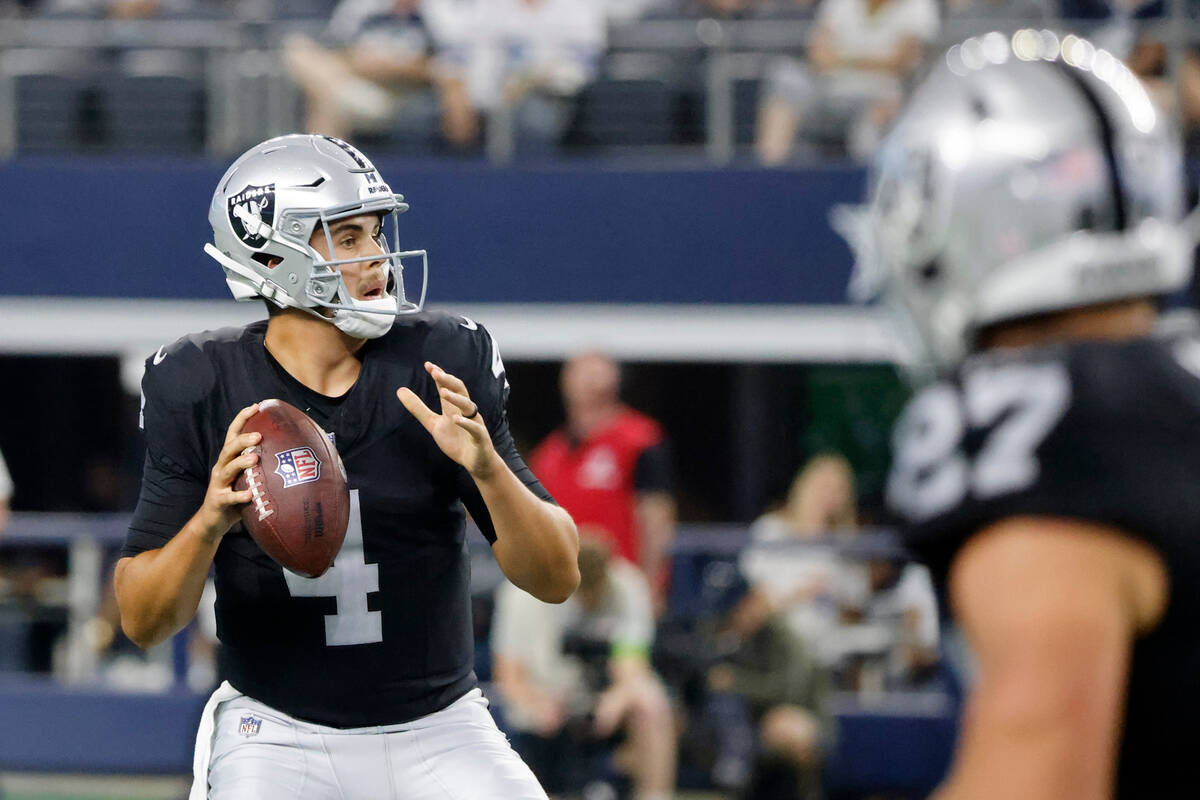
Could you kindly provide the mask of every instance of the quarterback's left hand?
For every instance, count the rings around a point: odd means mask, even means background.
[[[433,437],[439,448],[450,458],[464,467],[475,479],[486,479],[493,472],[498,457],[483,419],[476,404],[471,400],[464,382],[429,361],[424,366],[437,385],[441,402],[441,413],[434,412],[414,393],[406,387],[397,389],[397,396],[405,407]]]

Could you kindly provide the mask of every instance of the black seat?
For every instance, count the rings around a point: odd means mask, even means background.
[[[665,145],[673,142],[678,92],[664,81],[650,78],[621,79],[602,78],[582,91],[579,99],[577,132],[582,144],[605,147]]]
[[[23,153],[56,153],[80,150],[97,137],[90,130],[88,84],[83,78],[66,74],[44,74],[32,73],[15,76],[17,123],[17,150]]]
[[[160,154],[182,154],[199,152],[203,148],[205,129],[205,100],[204,85],[200,79],[181,75],[125,75],[117,74],[105,79],[101,87],[101,100],[106,144],[112,151]]]

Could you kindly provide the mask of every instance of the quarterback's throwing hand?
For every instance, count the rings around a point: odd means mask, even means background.
[[[432,436],[440,449],[450,458],[464,467],[476,479],[488,477],[494,468],[496,453],[489,433],[477,406],[470,398],[464,382],[429,361],[423,365],[438,386],[441,408],[441,413],[434,412],[414,393],[405,386],[397,390],[398,398]]]

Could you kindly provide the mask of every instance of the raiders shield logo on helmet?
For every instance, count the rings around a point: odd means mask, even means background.
[[[248,247],[259,248],[266,245],[274,219],[275,203],[275,183],[265,186],[248,186],[229,198],[227,210],[230,224],[234,232]]]

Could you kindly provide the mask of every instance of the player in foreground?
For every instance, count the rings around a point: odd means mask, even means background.
[[[1200,339],[1193,333],[1171,337],[1156,335],[1157,297],[1182,287],[1189,278],[1188,249],[1179,228],[1182,168],[1172,128],[1123,64],[1079,38],[1024,30],[1011,37],[993,34],[956,46],[917,91],[877,160],[866,224],[850,235],[858,255],[857,290],[887,302],[939,378],[913,398],[897,428],[888,502],[908,524],[908,543],[943,580],[951,607],[978,657],[978,673],[965,710],[956,758],[938,800],[1194,797],[1194,726],[1200,711],[1200,424]]]
[[[229,287],[238,300],[266,297],[270,320],[183,338],[149,358],[143,383],[143,424],[148,448],[141,493],[115,578],[124,631],[139,645],[151,646],[175,634],[193,618],[210,565],[215,565],[223,683],[206,708],[197,742],[192,798],[275,798],[370,800],[385,798],[546,798],[543,791],[494,725],[473,674],[467,557],[464,551],[464,505],[491,543],[500,567],[512,582],[545,602],[562,602],[578,585],[576,528],[523,463],[508,431],[504,408],[508,390],[501,358],[487,330],[464,318],[420,311],[404,294],[400,259],[425,255],[391,250],[383,227],[407,207],[360,152],[336,138],[294,135],[263,142],[238,159],[219,182],[209,213],[215,242],[205,249],[224,267]],[[288,573],[264,554],[237,520],[251,493],[232,489],[236,476],[257,457],[241,454],[259,435],[240,432],[259,399],[281,397],[306,412],[333,437],[348,474],[352,506],[346,540],[331,569],[315,580]]]

